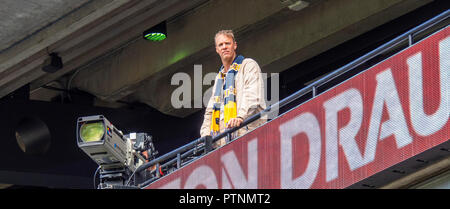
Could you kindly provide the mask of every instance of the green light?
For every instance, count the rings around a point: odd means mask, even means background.
[[[86,123],[81,126],[80,131],[81,139],[85,142],[90,142],[97,141],[101,140],[104,134],[105,129],[103,123],[101,122],[96,122],[94,123]]]
[[[163,40],[167,38],[167,29],[166,22],[164,21],[160,23],[156,25],[155,25],[151,28],[146,30],[142,33],[142,37],[146,40],[158,42]]]
[[[190,50],[188,49],[181,49],[179,50],[178,50],[170,60],[169,64],[173,64],[185,58],[190,54]]]
[[[161,41],[165,39],[166,39],[166,35],[162,33],[151,33],[147,34],[144,36],[146,40],[157,41]]]

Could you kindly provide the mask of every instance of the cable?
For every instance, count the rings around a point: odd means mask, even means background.
[[[125,185],[125,186],[129,186],[129,184],[133,176],[135,175],[136,171],[136,169],[130,176],[126,184]]]
[[[94,175],[93,179],[94,189],[96,189],[96,183],[95,179],[96,181],[96,176],[101,167],[102,166],[98,166],[98,167],[95,172]]]

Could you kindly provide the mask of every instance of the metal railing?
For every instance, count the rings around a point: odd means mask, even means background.
[[[136,173],[139,173],[152,166],[156,165],[156,169],[151,173],[155,173],[155,177],[149,179],[137,185],[140,188],[144,187],[153,182],[161,177],[159,173],[160,168],[166,168],[171,167],[172,171],[178,169],[211,151],[212,151],[212,143],[224,137],[229,137],[231,140],[231,134],[241,128],[246,126],[264,116],[278,110],[288,104],[311,92],[313,99],[317,94],[317,88],[333,80],[377,56],[390,50],[399,45],[405,41],[408,41],[408,46],[403,47],[406,48],[412,45],[414,36],[415,36],[448,19],[450,15],[450,10],[446,10],[446,11],[393,39],[359,58],[332,72],[276,103],[270,106],[264,110],[248,118],[238,127],[229,129],[213,137],[202,137],[146,163],[136,169],[132,176]]]

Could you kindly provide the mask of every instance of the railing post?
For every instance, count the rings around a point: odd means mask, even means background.
[[[181,154],[179,153],[177,153],[177,168],[178,170],[181,166]]]
[[[316,86],[312,86],[312,96],[313,98],[316,97],[317,92],[315,91],[317,91],[317,87]]]
[[[211,151],[212,149],[212,136],[205,136],[205,152],[204,152],[205,154]]]
[[[412,34],[409,34],[408,37],[408,43],[410,47],[413,43],[413,38]]]
[[[160,177],[159,168],[160,170],[160,165],[158,162],[156,165],[156,177],[159,178]]]

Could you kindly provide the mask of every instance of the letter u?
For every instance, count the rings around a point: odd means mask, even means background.
[[[409,72],[409,82],[410,114],[413,127],[416,133],[422,136],[428,136],[438,131],[447,123],[449,116],[449,109],[450,107],[448,103],[449,91],[450,88],[448,80],[450,68],[450,36],[439,43],[439,65],[440,69],[439,73],[440,97],[439,107],[435,113],[428,115],[424,112],[423,81],[423,77],[422,56],[421,52],[415,54],[407,59],[407,61]]]

